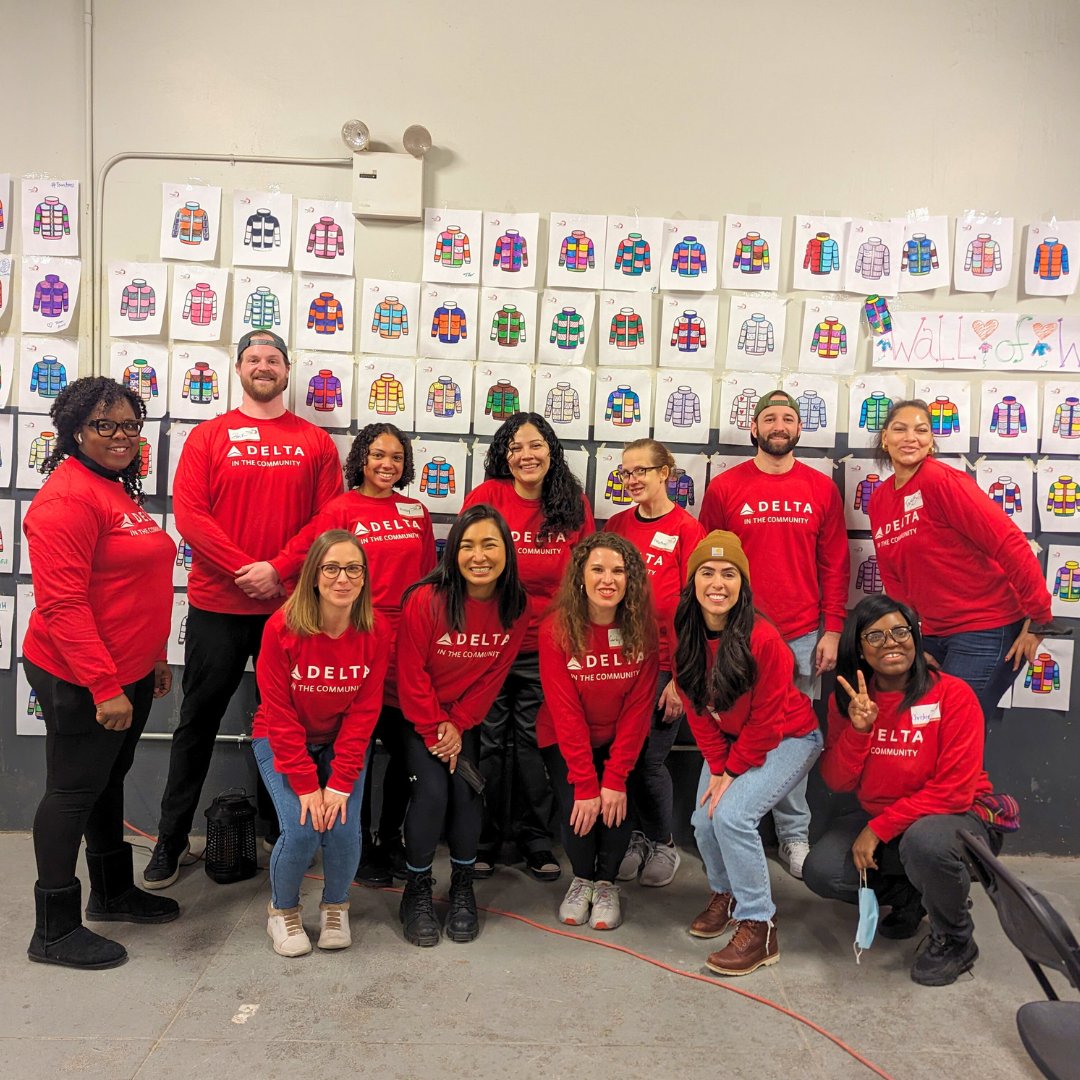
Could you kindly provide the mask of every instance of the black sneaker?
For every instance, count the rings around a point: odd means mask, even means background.
[[[904,940],[913,937],[917,934],[922,920],[927,914],[921,902],[917,901],[913,904],[893,907],[891,911],[880,920],[877,931],[881,937],[892,940]]]
[[[155,846],[150,859],[143,872],[143,884],[146,889],[159,890],[167,888],[177,881],[179,874],[180,862],[188,854],[190,847],[186,840],[182,848],[178,850],[166,841],[159,839]]]
[[[354,877],[355,883],[368,887],[375,888],[391,886],[394,882],[388,858],[378,844],[364,845],[360,863]]]
[[[925,946],[917,954],[911,969],[911,977],[914,982],[926,986],[944,986],[953,984],[961,975],[972,968],[979,954],[978,948],[972,937],[963,941],[938,935],[932,932]]]
[[[524,856],[527,871],[538,881],[556,881],[561,874],[561,867],[551,850],[527,851]]]

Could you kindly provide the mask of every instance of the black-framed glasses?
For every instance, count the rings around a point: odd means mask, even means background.
[[[122,430],[123,434],[129,437],[135,437],[140,434],[144,426],[144,422],[140,420],[127,420],[119,422],[108,419],[96,419],[87,421],[86,427],[93,429],[100,437],[107,438],[112,437],[118,429]]]
[[[638,480],[644,479],[649,471],[661,468],[665,466],[640,466],[629,470],[622,468],[615,470],[617,475],[621,480],[626,481],[632,478]]]
[[[333,563],[319,564],[318,570],[323,577],[329,580],[336,580],[343,571],[351,582],[360,579],[364,572],[364,565],[360,563],[352,563],[345,565]]]
[[[907,625],[899,625],[886,630],[869,631],[861,636],[863,641],[875,648],[883,646],[888,638],[896,644],[903,644],[910,640],[912,635],[912,628]]]

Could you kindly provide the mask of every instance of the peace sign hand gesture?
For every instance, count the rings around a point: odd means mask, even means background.
[[[869,732],[873,727],[878,715],[878,707],[869,696],[864,675],[860,668],[857,672],[858,692],[854,690],[848,681],[841,676],[837,675],[837,681],[850,696],[848,715],[855,730],[861,733]]]

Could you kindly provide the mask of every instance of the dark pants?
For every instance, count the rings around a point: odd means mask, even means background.
[[[567,766],[558,746],[554,745],[541,750],[559,801],[562,842],[575,876],[588,881],[602,881],[613,882],[628,846],[632,827],[628,818],[619,826],[610,828],[598,817],[592,829],[584,836],[577,836],[570,826],[569,819],[575,802],[574,789],[568,778]],[[608,744],[593,749],[593,760],[597,775],[601,778],[610,749]]]
[[[382,777],[378,834],[380,841],[389,843],[401,835],[410,796],[406,743],[407,731],[412,730],[399,708],[391,705],[383,705],[374,734],[389,756]],[[361,807],[361,831],[366,844],[371,840],[373,771],[370,765],[374,758],[370,758],[367,771],[371,773],[364,785]]]
[[[543,699],[537,653],[519,654],[510,670],[496,700],[481,726],[480,768],[485,778],[485,811],[479,849],[487,855],[496,855],[504,838],[513,838],[523,853],[550,850],[552,843],[550,829],[553,807],[551,785],[536,740],[536,716]]]
[[[632,815],[639,830],[651,841],[665,844],[672,840],[673,822],[673,783],[666,761],[681,726],[681,715],[669,723],[663,721],[664,709],[658,705],[654,711],[650,731],[634,768],[628,778],[627,787]],[[672,678],[671,672],[660,672],[656,694],[658,699]]]
[[[411,777],[411,796],[405,820],[405,848],[408,867],[417,870],[425,870],[431,867],[445,820],[451,860],[460,863],[475,862],[482,821],[483,799],[456,771],[452,776],[447,765],[431,753],[413,728],[406,736],[408,770]],[[480,733],[477,727],[462,733],[462,748],[459,757],[477,765],[479,758]]]
[[[257,660],[264,626],[269,616],[227,614],[207,611],[191,606],[188,615],[180,719],[172,740],[168,777],[162,799],[158,830],[159,841],[167,841],[173,848],[181,848],[190,832],[212,757],[221,721],[232,697],[240,685],[248,659]],[[273,808],[260,783],[260,815],[267,819]],[[276,824],[276,815],[268,819]]]
[[[123,845],[124,779],[131,766],[139,738],[145,726],[153,700],[154,672],[122,689],[134,707],[131,726],[125,731],[109,731],[97,723],[95,702],[87,689],[54,676],[23,658],[26,677],[37,696],[46,730],[46,789],[36,811],[32,832],[40,887],[54,890],[70,885],[75,876],[80,839],[85,835],[89,853],[112,853]]]
[[[967,904],[970,878],[956,834],[962,827],[986,839],[996,848],[1001,845],[989,835],[982,818],[970,812],[956,815],[929,815],[919,819],[897,838],[879,845],[875,857],[879,870],[867,872],[868,882],[883,903],[894,903],[903,896],[905,881],[918,893],[936,934],[963,941],[971,939],[973,927]],[[851,846],[871,817],[864,810],[858,809],[835,819],[825,834],[812,846],[803,868],[803,879],[811,890],[822,897],[856,903],[860,876],[854,865]]]

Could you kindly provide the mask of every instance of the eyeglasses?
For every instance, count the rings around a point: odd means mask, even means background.
[[[100,437],[107,438],[112,437],[118,429],[122,430],[123,434],[130,437],[138,436],[143,428],[144,422],[140,420],[134,420],[118,422],[110,419],[96,419],[87,421],[86,426],[94,430]]]
[[[643,480],[649,471],[662,468],[664,466],[640,466],[629,470],[622,468],[615,470],[616,474],[621,480],[626,481],[630,479]]]
[[[365,571],[362,563],[351,563],[343,566],[335,563],[319,564],[318,570],[323,577],[329,580],[336,580],[343,571],[351,582],[360,579]]]
[[[912,628],[907,625],[899,625],[883,631],[882,630],[870,631],[862,635],[862,640],[873,647],[877,648],[883,646],[889,638],[896,644],[902,644],[910,640],[912,636]]]

